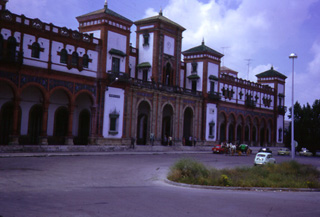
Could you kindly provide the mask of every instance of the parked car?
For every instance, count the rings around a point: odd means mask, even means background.
[[[265,152],[258,152],[255,157],[254,162],[255,167],[257,165],[263,165],[268,163],[272,163],[275,164],[276,162],[276,161],[273,157],[271,153]]]
[[[278,155],[290,155],[290,150],[287,148],[280,148],[278,151]]]
[[[272,152],[269,148],[263,147],[261,148],[260,148],[258,152],[263,152],[272,153]]]
[[[224,150],[221,145],[214,145],[214,147],[212,149],[213,153],[224,153]]]
[[[312,152],[311,152],[306,148],[302,148],[300,152],[299,153],[300,156],[312,156],[313,155]]]

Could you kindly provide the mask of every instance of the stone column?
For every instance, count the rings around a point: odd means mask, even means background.
[[[19,135],[18,128],[19,122],[18,124],[19,118],[19,109],[20,101],[21,101],[20,97],[16,97],[14,100],[13,111],[13,131],[10,133],[13,133],[9,136],[10,138],[9,146],[10,145],[19,145]]]
[[[39,140],[39,145],[48,145],[47,131],[48,119],[48,113],[49,101],[45,101],[43,104],[43,110],[42,125],[41,134]]]
[[[73,140],[72,131],[73,123],[74,107],[75,107],[74,103],[70,103],[69,106],[69,111],[68,124],[68,128],[67,135],[65,139],[65,144],[68,145],[74,145]]]
[[[88,140],[88,144],[90,145],[94,145],[95,144],[96,132],[96,121],[97,113],[96,115],[97,110],[97,106],[91,106],[91,121],[90,132]]]

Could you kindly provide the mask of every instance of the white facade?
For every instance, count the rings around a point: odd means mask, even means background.
[[[107,91],[105,93],[104,115],[103,126],[103,137],[106,138],[122,138],[123,126],[124,101],[124,90],[119,88],[117,88],[109,87]],[[115,128],[116,129],[111,132],[110,127],[110,114],[118,115]]]

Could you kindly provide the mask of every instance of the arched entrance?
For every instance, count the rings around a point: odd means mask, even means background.
[[[233,143],[235,139],[235,119],[233,115],[231,115],[228,119],[228,142],[232,142]]]
[[[220,126],[219,129],[219,136],[220,142],[225,142],[226,140],[226,118],[224,114],[222,113],[220,113],[218,118],[219,126]]]
[[[87,145],[88,143],[88,139],[90,132],[90,113],[87,109],[83,109],[80,113],[79,116],[78,131],[78,135],[76,139],[74,140],[74,144],[79,145]]]
[[[166,105],[163,110],[162,119],[162,144],[164,145],[168,145],[168,141],[169,137],[172,137],[172,128],[173,114],[173,110],[171,105]]]
[[[185,111],[184,114],[183,132],[183,137],[185,142],[184,146],[185,145],[191,146],[192,145],[192,141],[189,140],[190,136],[194,136],[192,135],[193,129],[193,113],[192,109],[188,107]]]
[[[149,103],[145,101],[144,101],[139,104],[138,111],[137,130],[137,144],[140,145],[146,145],[148,140],[147,139],[149,134],[150,134],[149,130],[150,108]]]
[[[63,106],[61,106],[56,110],[54,118],[54,131],[53,135],[54,139],[53,144],[58,144],[62,145],[65,144],[65,137],[67,136],[68,124],[68,117],[69,113],[67,108]]]
[[[89,136],[91,135],[92,119],[91,109],[93,105],[93,101],[91,95],[85,92],[82,92],[76,97],[75,104],[73,123],[73,132],[74,138],[73,140],[74,144],[79,145],[87,145],[89,142]]]
[[[43,113],[43,109],[42,105],[36,104],[38,105],[35,105],[30,109],[29,116],[28,133],[30,141],[29,140],[30,144],[38,144],[39,142],[39,137],[41,133],[42,125]]]
[[[6,145],[9,144],[10,140],[9,135],[13,134],[12,133],[13,127],[13,104],[12,102],[8,102],[2,106],[0,114],[0,144]]]

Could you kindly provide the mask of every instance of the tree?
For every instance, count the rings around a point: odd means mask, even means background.
[[[311,151],[315,153],[316,150],[320,150],[320,100],[316,100],[311,107],[308,103],[302,107],[298,102],[295,103],[294,108],[294,139],[299,143],[298,149],[305,147]],[[291,122],[290,127],[288,132],[287,132],[285,140],[285,144],[290,148],[291,140]],[[292,117],[292,110],[290,107],[288,116],[290,120]]]

